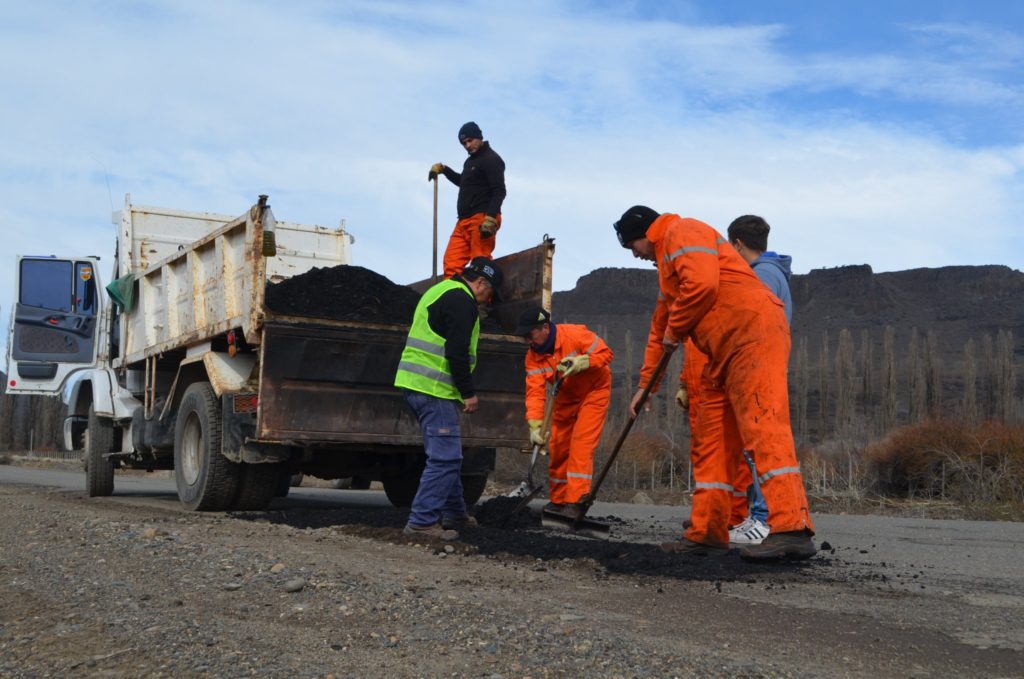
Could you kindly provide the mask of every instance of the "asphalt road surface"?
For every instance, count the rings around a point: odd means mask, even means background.
[[[465,616],[499,591],[515,592],[507,609],[481,610],[481,626],[517,609],[513,620],[532,620],[558,637],[569,625],[589,656],[560,655],[543,633],[504,656],[505,638],[482,648],[496,650],[488,657],[438,656],[428,660],[414,650],[418,639],[410,629],[436,622],[434,610],[393,614],[396,639],[404,638],[403,664],[390,665],[376,654],[390,651],[341,644],[358,664],[346,670],[354,676],[421,676],[442,673],[462,676],[665,676],[694,674],[764,676],[1024,676],[1024,524],[863,516],[815,515],[819,555],[802,565],[749,565],[731,556],[690,562],[660,555],[654,543],[676,536],[689,508],[598,502],[589,514],[614,518],[611,540],[603,542],[548,535],[538,528],[519,533],[482,528],[464,536],[468,548],[454,554],[463,570],[477,575],[447,589],[440,579],[433,585],[450,598],[466,598]],[[114,497],[86,499],[82,472],[0,465],[0,488],[13,516],[27,508],[48,530],[63,530],[60,517],[48,523],[40,515],[52,500],[56,517],[101,514],[152,525],[170,521],[225,532],[233,549],[259,525],[269,531],[258,546],[287,554],[291,542],[313,535],[318,546],[305,553],[309,569],[338,560],[323,539],[358,540],[344,551],[353,560],[361,548],[402,563],[402,573],[435,573],[438,554],[401,538],[402,512],[391,508],[382,492],[297,487],[265,512],[205,515],[187,512],[179,505],[172,479],[117,474]],[[186,666],[173,664],[182,652],[168,636],[166,654],[122,659],[100,653],[90,656],[97,669],[114,673],[219,674],[217,648],[227,648],[226,641],[202,651],[211,657]],[[0,609],[0,675],[22,666],[29,675],[80,669],[75,660],[55,651],[49,656],[22,655],[24,637],[39,641],[46,629],[16,635],[17,624],[3,620],[18,611]],[[0,579],[26,558],[21,547],[40,549],[39,534],[21,546],[17,526],[5,526]],[[268,673],[326,675],[331,662],[314,653],[302,665],[281,665]],[[384,568],[366,574],[370,590],[390,578]],[[519,569],[542,572],[549,580],[519,579]],[[336,610],[311,626],[334,626]],[[272,636],[277,619],[267,618],[263,631]],[[15,580],[32,586],[31,571]],[[111,573],[111,579],[125,581],[124,573]],[[552,613],[552,595],[561,606]]]

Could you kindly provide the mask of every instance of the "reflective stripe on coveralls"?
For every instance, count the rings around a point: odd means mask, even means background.
[[[566,358],[586,353],[590,356],[588,369],[567,377],[561,385],[552,413],[551,436],[548,447],[550,454],[549,473],[551,502],[564,504],[577,502],[590,490],[593,468],[593,455],[602,432],[611,394],[611,375],[609,365],[613,358],[612,350],[594,333],[582,325],[558,324],[552,354],[542,354],[529,349],[525,360],[527,420],[543,419],[547,383],[556,380],[558,364]]]
[[[480,232],[480,226],[486,217],[486,213],[481,212],[457,221],[443,256],[443,263],[444,277],[449,278],[455,274],[460,273],[467,264],[475,257],[479,256],[490,257],[495,247],[497,230],[494,236],[487,238],[482,238]],[[496,218],[497,228],[500,229],[502,215],[498,214]]]
[[[427,290],[417,304],[410,329],[394,381],[395,386],[445,399],[462,401],[461,395],[453,382],[448,361],[444,354],[445,339],[433,331],[429,324],[428,315],[430,306],[448,291],[455,289],[463,290],[475,301],[473,294],[463,283],[448,279],[438,283]],[[475,367],[480,324],[477,317],[470,340],[470,365],[472,371]]]
[[[790,472],[797,467],[790,425],[786,376],[790,346],[789,332],[781,302],[765,287],[735,250],[713,229],[700,221],[663,213],[645,234],[654,246],[662,297],[652,319],[650,338],[661,338],[669,327],[676,338],[691,337],[698,350],[707,355],[709,362],[702,376],[699,442],[694,467],[707,465],[707,473],[700,481],[730,484],[742,449],[752,451],[758,470],[768,477],[762,489],[769,507],[769,520],[773,533],[813,529],[799,472]],[[727,528],[732,504],[731,491],[707,489],[693,495],[692,527],[685,532],[686,538],[707,544],[728,544]],[[659,351],[649,345],[644,368],[650,375],[648,358]]]

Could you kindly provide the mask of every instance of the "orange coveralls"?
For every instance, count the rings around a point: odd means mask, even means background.
[[[526,420],[542,420],[544,411],[547,383],[553,383],[558,376],[556,369],[559,362],[566,358],[582,354],[589,354],[589,368],[565,378],[560,387],[552,414],[549,474],[550,500],[555,503],[566,504],[578,502],[591,488],[594,453],[602,432],[611,395],[611,374],[609,366],[613,359],[613,352],[600,337],[582,325],[551,323],[555,338],[552,354],[543,354],[530,349],[525,358],[526,380]]]
[[[676,339],[688,338],[709,360],[701,375],[697,429],[699,434],[693,457],[695,484],[691,525],[683,535],[693,541],[716,546],[728,545],[728,525],[733,505],[732,486],[740,460],[739,450],[752,452],[769,512],[772,533],[813,529],[795,451],[789,417],[787,371],[790,348],[789,330],[781,301],[767,289],[753,271],[718,232],[703,222],[667,213],[657,218],[645,234],[654,246],[661,291],[652,321],[639,387],[647,384],[663,351],[661,340],[668,330]]]
[[[490,257],[496,245],[497,232],[489,238],[482,238],[480,232],[480,226],[486,217],[486,212],[479,212],[463,219],[458,220],[451,235],[443,256],[444,277],[449,278],[456,273],[460,273],[463,269],[474,257],[481,256]],[[501,224],[501,215],[497,214],[496,218],[498,230]]]
[[[690,424],[691,440],[691,458],[697,450],[697,441],[701,435],[698,419],[698,411],[701,401],[701,381],[703,372],[708,362],[707,356],[698,350],[691,339],[687,338],[684,351],[684,360],[681,378],[686,384],[689,401],[688,415]],[[749,514],[747,491],[752,482],[752,478],[749,466],[741,459],[734,465],[735,473],[732,480],[732,509],[728,525],[739,525]],[[736,441],[729,441],[730,446]],[[735,449],[728,448],[730,453]]]

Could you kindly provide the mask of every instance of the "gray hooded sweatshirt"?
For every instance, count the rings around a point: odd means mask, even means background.
[[[791,275],[791,257],[786,255],[780,255],[772,251],[766,251],[751,264],[755,273],[762,281],[784,304],[786,318],[788,323],[791,323],[792,313],[792,296],[790,291],[789,282]]]

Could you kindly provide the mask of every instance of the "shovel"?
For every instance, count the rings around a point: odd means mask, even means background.
[[[508,497],[522,497],[521,501],[505,519],[503,523],[507,522],[510,518],[528,505],[530,501],[540,493],[544,488],[543,484],[534,484],[533,473],[539,453],[545,447],[539,444],[534,444],[526,481],[522,482],[518,488],[508,494]],[[541,429],[542,434],[546,440],[550,435],[550,427],[555,400],[565,375],[556,379],[545,401],[545,406]]]
[[[573,532],[585,536],[600,539],[608,539],[610,532],[610,524],[586,517],[601,485],[620,450],[635,421],[636,416],[630,416],[615,444],[609,457],[603,466],[589,493],[585,495],[576,503],[565,507],[570,513],[562,514],[542,512],[542,523],[544,527]],[[654,384],[658,383],[674,352],[675,346],[665,350],[650,379],[642,392],[636,408],[638,414],[645,403]]]

